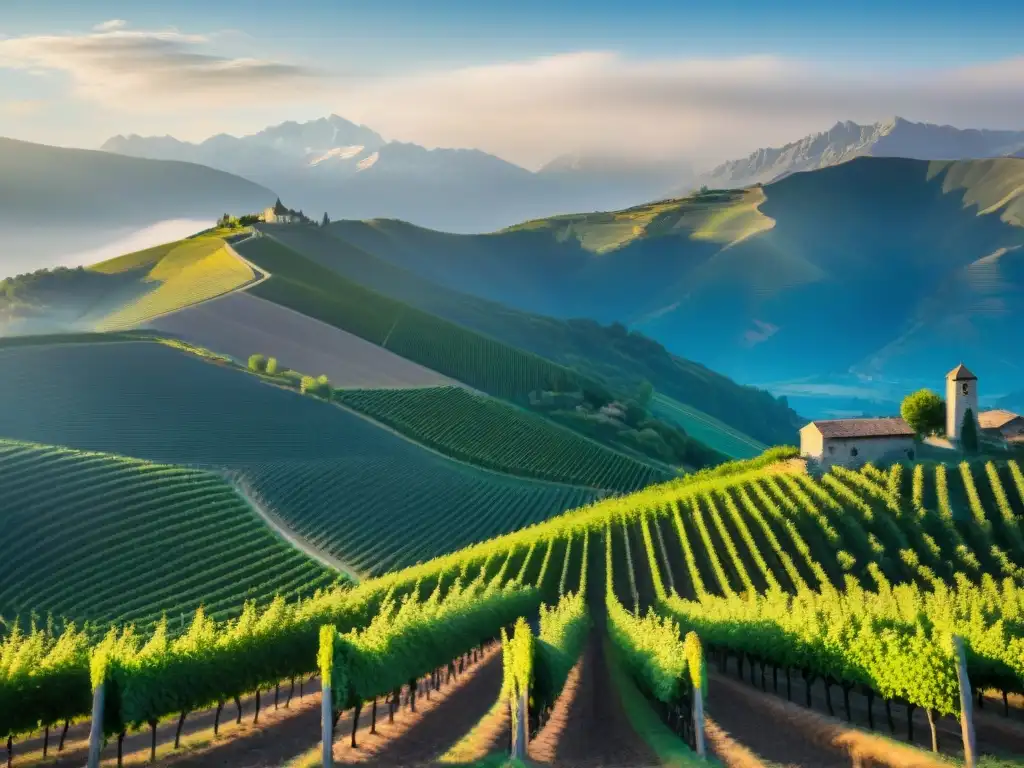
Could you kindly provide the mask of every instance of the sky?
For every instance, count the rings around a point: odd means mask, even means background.
[[[387,138],[435,146],[479,148],[532,169],[568,151],[647,159],[684,158],[701,167],[823,130],[841,120],[873,122],[895,116],[967,127],[1024,129],[1024,3],[1001,0],[977,3],[930,0],[863,0],[855,4],[818,2],[643,2],[503,0],[219,0],[178,0],[161,4],[106,0],[5,0],[0,26],[0,136],[93,149],[115,134],[166,135],[196,142],[217,133],[246,134],[286,120],[308,120],[334,113],[369,126]]]

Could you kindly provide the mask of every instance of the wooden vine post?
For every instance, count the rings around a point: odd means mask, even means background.
[[[332,681],[335,627],[329,625],[323,625],[320,631],[320,644],[318,659],[321,675],[322,698],[321,715],[322,743],[322,768],[333,768],[333,731],[334,727],[333,708]]]
[[[94,681],[92,710],[87,763],[87,768],[99,768],[103,743],[103,717],[105,693],[104,679],[101,675],[98,681]]]
[[[959,682],[960,692],[961,722],[965,768],[976,768],[976,742],[972,710],[973,702],[970,682],[968,676],[966,655],[963,640],[960,636],[953,636],[953,643],[957,666],[957,674]]]
[[[692,687],[692,708],[693,716],[695,748],[698,755],[701,759],[706,759],[704,704],[704,697],[707,686],[707,677],[706,666],[702,647],[698,636],[693,632],[688,632],[684,640],[684,651],[687,659]]]
[[[516,717],[513,718],[514,724],[512,739],[511,757],[516,760],[526,760],[528,709],[528,691],[519,691],[518,699],[511,705],[516,707]]]

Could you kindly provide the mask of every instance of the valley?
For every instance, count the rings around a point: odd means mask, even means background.
[[[0,724],[10,766],[441,766],[698,766],[950,766],[966,759],[960,717],[968,721],[982,766],[1015,766],[1024,747],[1024,458],[1017,443],[935,434],[903,424],[897,436],[912,448],[892,461],[816,460],[800,430],[818,410],[897,410],[910,388],[936,381],[935,363],[962,355],[982,373],[987,398],[1012,408],[1021,381],[1005,351],[1018,328],[1024,160],[929,161],[867,156],[745,189],[712,189],[625,209],[534,218],[486,235],[443,233],[395,220],[281,222],[251,205],[197,235],[74,269],[39,270],[0,283],[0,524]],[[320,152],[315,168],[359,159],[373,138],[358,152]],[[962,364],[947,398],[978,381]],[[204,145],[164,144],[168,152],[199,152]],[[227,158],[237,142],[217,140]]]

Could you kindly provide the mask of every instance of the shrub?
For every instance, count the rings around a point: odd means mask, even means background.
[[[267,369],[267,360],[265,356],[261,354],[254,354],[249,357],[248,362],[248,369],[255,372],[265,372]]]
[[[301,392],[330,400],[332,393],[328,378],[325,374],[315,378],[311,376],[302,376],[300,387]]]
[[[910,427],[921,437],[941,430],[945,421],[945,403],[939,395],[927,389],[922,389],[909,395],[901,403],[901,415]]]

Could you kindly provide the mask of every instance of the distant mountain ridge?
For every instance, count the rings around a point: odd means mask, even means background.
[[[818,418],[813,402],[795,399],[798,392],[865,401],[936,383],[953,364],[964,359],[984,382],[983,393],[994,398],[1024,387],[1024,376],[1010,351],[1024,324],[1024,158],[947,161],[862,157],[822,169],[790,174],[780,181],[741,191],[711,191],[612,212],[546,217],[488,235],[460,236],[431,231],[394,221],[335,222],[327,230],[342,241],[443,285],[527,311],[566,319],[585,317],[605,324],[619,322],[660,342],[670,352],[744,382],[787,393],[798,413]]]
[[[293,206],[310,213],[327,212],[332,219],[396,218],[438,230],[466,233],[492,231],[527,219],[554,213],[620,207],[651,200],[691,173],[684,164],[642,163],[587,156],[572,162],[559,158],[536,173],[477,149],[427,149],[416,144],[385,140],[378,132],[335,115],[303,123],[288,122],[245,136],[216,135],[196,144],[169,137],[114,136],[102,145],[103,151],[136,157],[194,162],[242,176],[275,189]]]
[[[744,158],[725,162],[699,178],[701,183],[713,188],[732,188],[776,181],[791,173],[822,168],[844,162],[859,156],[892,157],[926,160],[946,160],[977,159],[1006,156],[1024,156],[1024,131],[961,129],[946,125],[910,122],[898,116],[875,124],[858,124],[851,121],[838,122],[829,130],[808,136],[780,147],[759,149]]]

